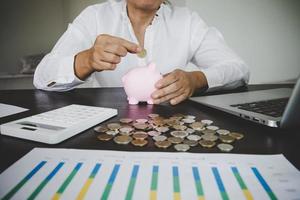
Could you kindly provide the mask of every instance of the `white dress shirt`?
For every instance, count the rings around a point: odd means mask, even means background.
[[[157,64],[157,68],[163,75],[177,69],[185,70],[189,62],[194,63],[206,76],[208,83],[209,89],[226,87],[233,88],[247,83],[249,79],[249,71],[243,60],[238,57],[226,44],[222,35],[216,28],[208,27],[204,21],[195,13],[186,8],[173,6],[168,4],[162,4],[151,24],[146,28],[144,46],[148,53],[148,60],[152,61]],[[78,16],[59,40],[53,49],[41,62],[37,68],[34,77],[34,84],[36,88],[45,90],[56,91],[64,91],[72,89],[81,84],[87,82],[94,87],[118,87],[122,86],[121,77],[129,70],[140,65],[139,60],[135,54],[129,54],[123,58],[121,62],[114,71],[109,71],[95,72],[85,81],[79,80],[74,73],[74,59],[75,55],[82,51],[92,47],[97,36],[101,34],[107,34],[125,39],[138,44],[138,42],[127,14],[126,4],[126,0],[111,0],[104,3],[91,6],[87,8]]]

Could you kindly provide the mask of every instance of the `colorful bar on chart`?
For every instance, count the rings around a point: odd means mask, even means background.
[[[138,165],[134,165],[131,176],[127,191],[126,197],[125,200],[131,200],[133,195],[135,185],[139,169],[139,166]]]
[[[225,188],[222,180],[218,170],[216,167],[212,167],[212,171],[216,181],[218,187],[221,195],[221,198],[224,200],[229,200],[229,198]]]
[[[259,171],[256,167],[253,167],[251,168],[253,172],[264,189],[267,193],[271,200],[277,200],[277,197],[276,196],[265,180],[262,176]]]
[[[111,174],[108,181],[106,186],[102,195],[101,200],[107,200],[109,196],[111,190],[114,182],[118,173],[119,169],[120,169],[120,165],[118,164],[116,165],[115,165]]]
[[[174,200],[179,200],[181,199],[180,190],[180,186],[179,173],[178,168],[177,166],[173,166],[172,170],[173,172],[173,188],[174,194],[173,192]]]
[[[239,185],[243,192],[246,199],[247,200],[253,200],[253,197],[246,185],[240,174],[239,169],[238,171],[237,167],[231,167],[233,173]]]
[[[196,167],[192,167],[193,174],[195,182],[196,189],[198,198],[198,200],[202,200],[206,199],[204,197],[204,193],[202,184],[198,168]]]
[[[38,172],[47,162],[46,161],[42,161],[37,165],[35,166],[33,170],[28,173],[20,182],[5,195],[2,199],[3,200],[7,200],[12,198],[20,189],[21,188]]]
[[[152,170],[151,187],[150,196],[150,200],[157,200],[157,192],[158,182],[158,178],[159,166],[153,166]]]
[[[101,167],[101,164],[97,163],[93,169],[91,173],[83,186],[78,195],[76,199],[79,200],[85,199],[84,198],[90,186],[94,180],[94,179],[98,172]]]
[[[40,184],[33,192],[29,197],[27,200],[32,200],[36,198],[37,196],[48,183],[57,173],[62,167],[64,164],[64,162],[60,162],[50,173]]]
[[[78,172],[82,165],[82,163],[77,163],[77,165],[75,167],[66,179],[62,184],[56,193],[53,197],[52,200],[58,200],[62,197],[61,196],[71,182],[72,180]]]

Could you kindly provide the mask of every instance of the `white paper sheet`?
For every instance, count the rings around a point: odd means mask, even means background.
[[[11,105],[0,103],[0,118],[15,114],[23,112],[28,110],[28,109],[12,105]]]
[[[126,152],[90,150],[44,149],[37,148],[30,152],[0,175],[0,198],[9,199],[60,199],[75,199],[135,199],[139,200],[150,199],[159,199],[163,200],[174,199],[185,199],[189,200],[196,199],[290,199],[300,199],[300,172],[281,155],[246,155],[224,154],[194,154],[190,153]]]

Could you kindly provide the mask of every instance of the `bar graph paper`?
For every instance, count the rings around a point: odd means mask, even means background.
[[[13,199],[50,199],[54,200],[67,199],[99,199],[103,200],[114,199],[122,199],[129,200],[133,199],[166,200],[179,200],[184,199],[193,200],[218,199],[222,200],[237,199],[244,199],[248,200],[257,199],[300,199],[300,173],[281,155],[249,155],[215,154],[169,153],[153,153],[85,150],[57,149],[44,149],[38,148],[33,150],[5,171],[0,176],[0,198],[4,200]]]

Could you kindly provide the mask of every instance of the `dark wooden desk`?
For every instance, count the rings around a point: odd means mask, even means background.
[[[30,109],[29,111],[0,119],[0,124],[14,120],[65,106],[71,104],[81,104],[86,105],[117,108],[120,114],[116,117],[109,120],[116,121],[121,117],[140,118],[146,117],[150,113],[158,113],[162,115],[167,116],[177,113],[196,115],[198,119],[210,119],[214,121],[216,125],[229,130],[241,132],[245,134],[245,139],[237,142],[232,153],[255,154],[283,154],[300,170],[300,158],[297,153],[300,149],[300,135],[299,130],[281,130],[270,128],[247,121],[239,118],[195,103],[190,101],[186,101],[176,106],[170,106],[169,104],[155,105],[145,105],[131,106],[127,104],[125,93],[122,88],[113,88],[95,89],[77,89],[66,93],[46,92],[35,90],[26,90],[0,91],[0,103],[4,103],[16,105]],[[142,149],[131,145],[125,146],[116,145],[112,142],[104,143],[98,141],[95,134],[91,128],[85,132],[74,137],[58,145],[47,145],[0,135],[0,173],[35,147],[60,148],[93,149],[117,150],[130,151],[162,151],[154,147],[151,141],[147,147]],[[229,92],[238,92],[248,90],[256,90],[283,87],[292,87],[292,85],[261,85],[259,86],[249,86],[249,88],[242,88]],[[210,152],[212,153],[219,152],[216,148],[212,149],[205,149],[197,147],[190,152],[206,153]],[[171,148],[164,151],[175,151]]]

